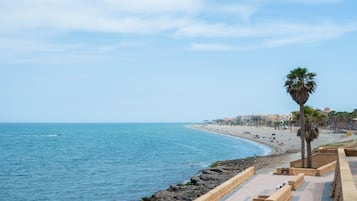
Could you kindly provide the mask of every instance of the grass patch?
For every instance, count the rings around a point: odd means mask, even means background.
[[[349,146],[353,145],[357,146],[356,140],[354,139],[352,140],[350,140],[341,142],[333,143],[320,146],[322,147],[334,147]]]
[[[213,163],[209,166],[212,168],[214,168],[218,166],[219,165],[219,161]]]
[[[335,149],[343,147],[348,148],[353,148],[357,147],[357,140],[355,139],[353,139],[351,140],[340,142],[339,142],[328,144],[322,145],[314,149],[314,153],[315,152],[320,148],[337,148]]]
[[[191,186],[192,184],[190,181],[188,182],[187,183],[186,181],[185,186]]]

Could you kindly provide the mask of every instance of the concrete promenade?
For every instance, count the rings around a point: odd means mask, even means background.
[[[223,201],[248,201],[252,200],[259,195],[269,195],[276,191],[276,187],[284,182],[286,183],[290,179],[295,176],[276,175],[268,174],[257,174],[251,178],[246,182],[238,187],[232,192],[220,200]],[[316,177],[305,176],[305,180],[302,186],[296,191],[292,191],[292,201],[316,201],[314,200],[323,201],[332,201],[333,199],[329,198],[329,193],[331,189],[334,173],[331,173],[324,176]]]
[[[353,157],[347,157],[348,162],[350,167],[354,182],[356,184],[357,184],[357,161],[357,157],[355,156]],[[356,189],[357,187],[357,185],[356,185]]]

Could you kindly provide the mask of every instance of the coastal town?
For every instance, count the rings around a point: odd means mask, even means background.
[[[228,125],[235,126],[233,125],[247,126],[261,126],[273,127],[276,129],[288,129],[299,125],[298,119],[296,119],[297,116],[293,112],[289,114],[267,114],[245,115],[239,115],[236,117],[227,117],[219,119],[209,120],[205,120],[201,123],[206,124]],[[337,130],[357,130],[357,108],[350,112],[342,111],[344,112],[337,112],[327,107],[322,110],[318,109],[315,109],[324,116],[323,122],[319,125],[326,129]]]

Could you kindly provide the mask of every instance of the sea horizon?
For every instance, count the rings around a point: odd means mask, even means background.
[[[172,121],[164,122],[166,121],[155,121],[151,122],[147,121],[133,121],[123,122],[125,121],[119,122],[109,122],[111,121],[103,122],[105,121],[101,122],[100,121],[96,122],[97,121],[89,122],[71,121],[66,122],[66,121],[61,122],[61,121],[48,122],[44,121],[39,121],[29,122],[31,121],[25,122],[18,121],[20,122],[14,122],[8,121],[10,122],[3,121],[5,122],[0,122],[0,124],[202,124],[202,122],[198,122],[174,121],[170,122]]]

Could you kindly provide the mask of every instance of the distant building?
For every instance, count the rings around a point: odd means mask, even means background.
[[[224,117],[223,124],[228,125],[234,125],[236,122],[236,118],[225,118]]]
[[[322,111],[327,114],[331,112],[331,109],[328,107],[327,107]]]
[[[242,125],[259,126],[263,126],[263,125],[267,126],[271,126],[280,127],[287,126],[288,123],[291,118],[291,114],[288,115],[284,114],[259,114],[255,115],[244,115],[238,116],[235,118],[227,117],[223,119],[219,119],[212,121],[212,122],[216,124],[229,125]]]

